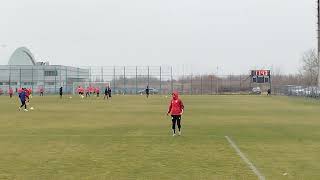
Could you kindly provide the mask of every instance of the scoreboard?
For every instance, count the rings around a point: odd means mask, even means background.
[[[271,75],[270,70],[251,70],[251,82],[254,83],[270,83],[270,81]]]

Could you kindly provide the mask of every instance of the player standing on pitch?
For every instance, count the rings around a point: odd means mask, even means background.
[[[19,98],[21,102],[21,106],[19,108],[19,112],[24,105],[24,111],[29,111],[27,110],[26,99],[26,92],[24,88],[22,88],[22,90],[19,94]]]
[[[148,99],[150,91],[150,90],[148,85],[145,91],[146,92],[146,96]]]
[[[30,90],[26,88],[24,88],[24,90],[26,97],[27,102],[30,103]]]
[[[179,137],[181,134],[181,117],[184,111],[184,107],[183,102],[179,99],[179,95],[177,91],[174,91],[172,94],[172,100],[171,100],[167,114],[167,115],[171,114],[172,120],[172,126],[173,136],[176,136],[176,123],[177,125],[179,130],[178,133]]]
[[[98,87],[95,88],[95,92],[97,96],[98,98],[100,94],[100,88]]]
[[[42,87],[40,87],[40,96],[44,96],[44,88]]]
[[[108,88],[108,93],[110,100],[112,96],[111,93],[112,90],[111,89],[109,85]]]
[[[60,99],[62,99],[63,93],[63,87],[60,87],[59,91],[60,97]]]
[[[10,87],[8,91],[9,93],[10,98],[12,98],[13,94],[13,89]]]
[[[105,89],[104,97],[104,101],[106,98],[106,96],[108,100],[109,98],[109,87],[108,85]]]
[[[90,87],[88,87],[85,89],[86,95],[86,99],[89,95],[90,98]]]

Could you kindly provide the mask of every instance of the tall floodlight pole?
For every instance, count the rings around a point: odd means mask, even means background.
[[[320,54],[320,0],[317,0],[317,19],[318,23],[317,21],[318,28],[317,30],[318,38],[317,57],[319,62]],[[318,63],[318,87],[320,87],[320,63]]]

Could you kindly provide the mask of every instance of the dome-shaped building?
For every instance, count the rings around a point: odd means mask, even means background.
[[[21,87],[31,88],[35,91],[40,89],[44,89],[48,93],[56,93],[61,86],[63,86],[66,92],[72,92],[74,82],[85,82],[89,80],[89,69],[82,69],[74,67],[58,65],[51,65],[47,62],[36,62],[33,54],[28,48],[24,47],[20,47],[14,50],[7,48],[0,48],[0,62],[7,65],[0,65],[0,88],[6,91],[10,87],[14,89]]]
[[[25,47],[20,47],[14,51],[10,57],[9,62],[8,60],[8,65],[29,65],[33,66],[37,64],[36,63],[35,59],[33,55],[30,51],[30,50]]]

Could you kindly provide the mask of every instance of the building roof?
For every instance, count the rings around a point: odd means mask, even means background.
[[[4,64],[11,65],[35,65],[36,63],[35,59],[33,55],[30,51],[30,50],[25,47],[20,47],[14,50],[13,50],[9,48],[0,48],[0,64],[6,65]]]
[[[24,47],[19,47],[21,48],[16,49],[11,56],[8,62],[8,65],[35,65],[36,63],[35,59],[33,55],[30,51],[30,50]]]

